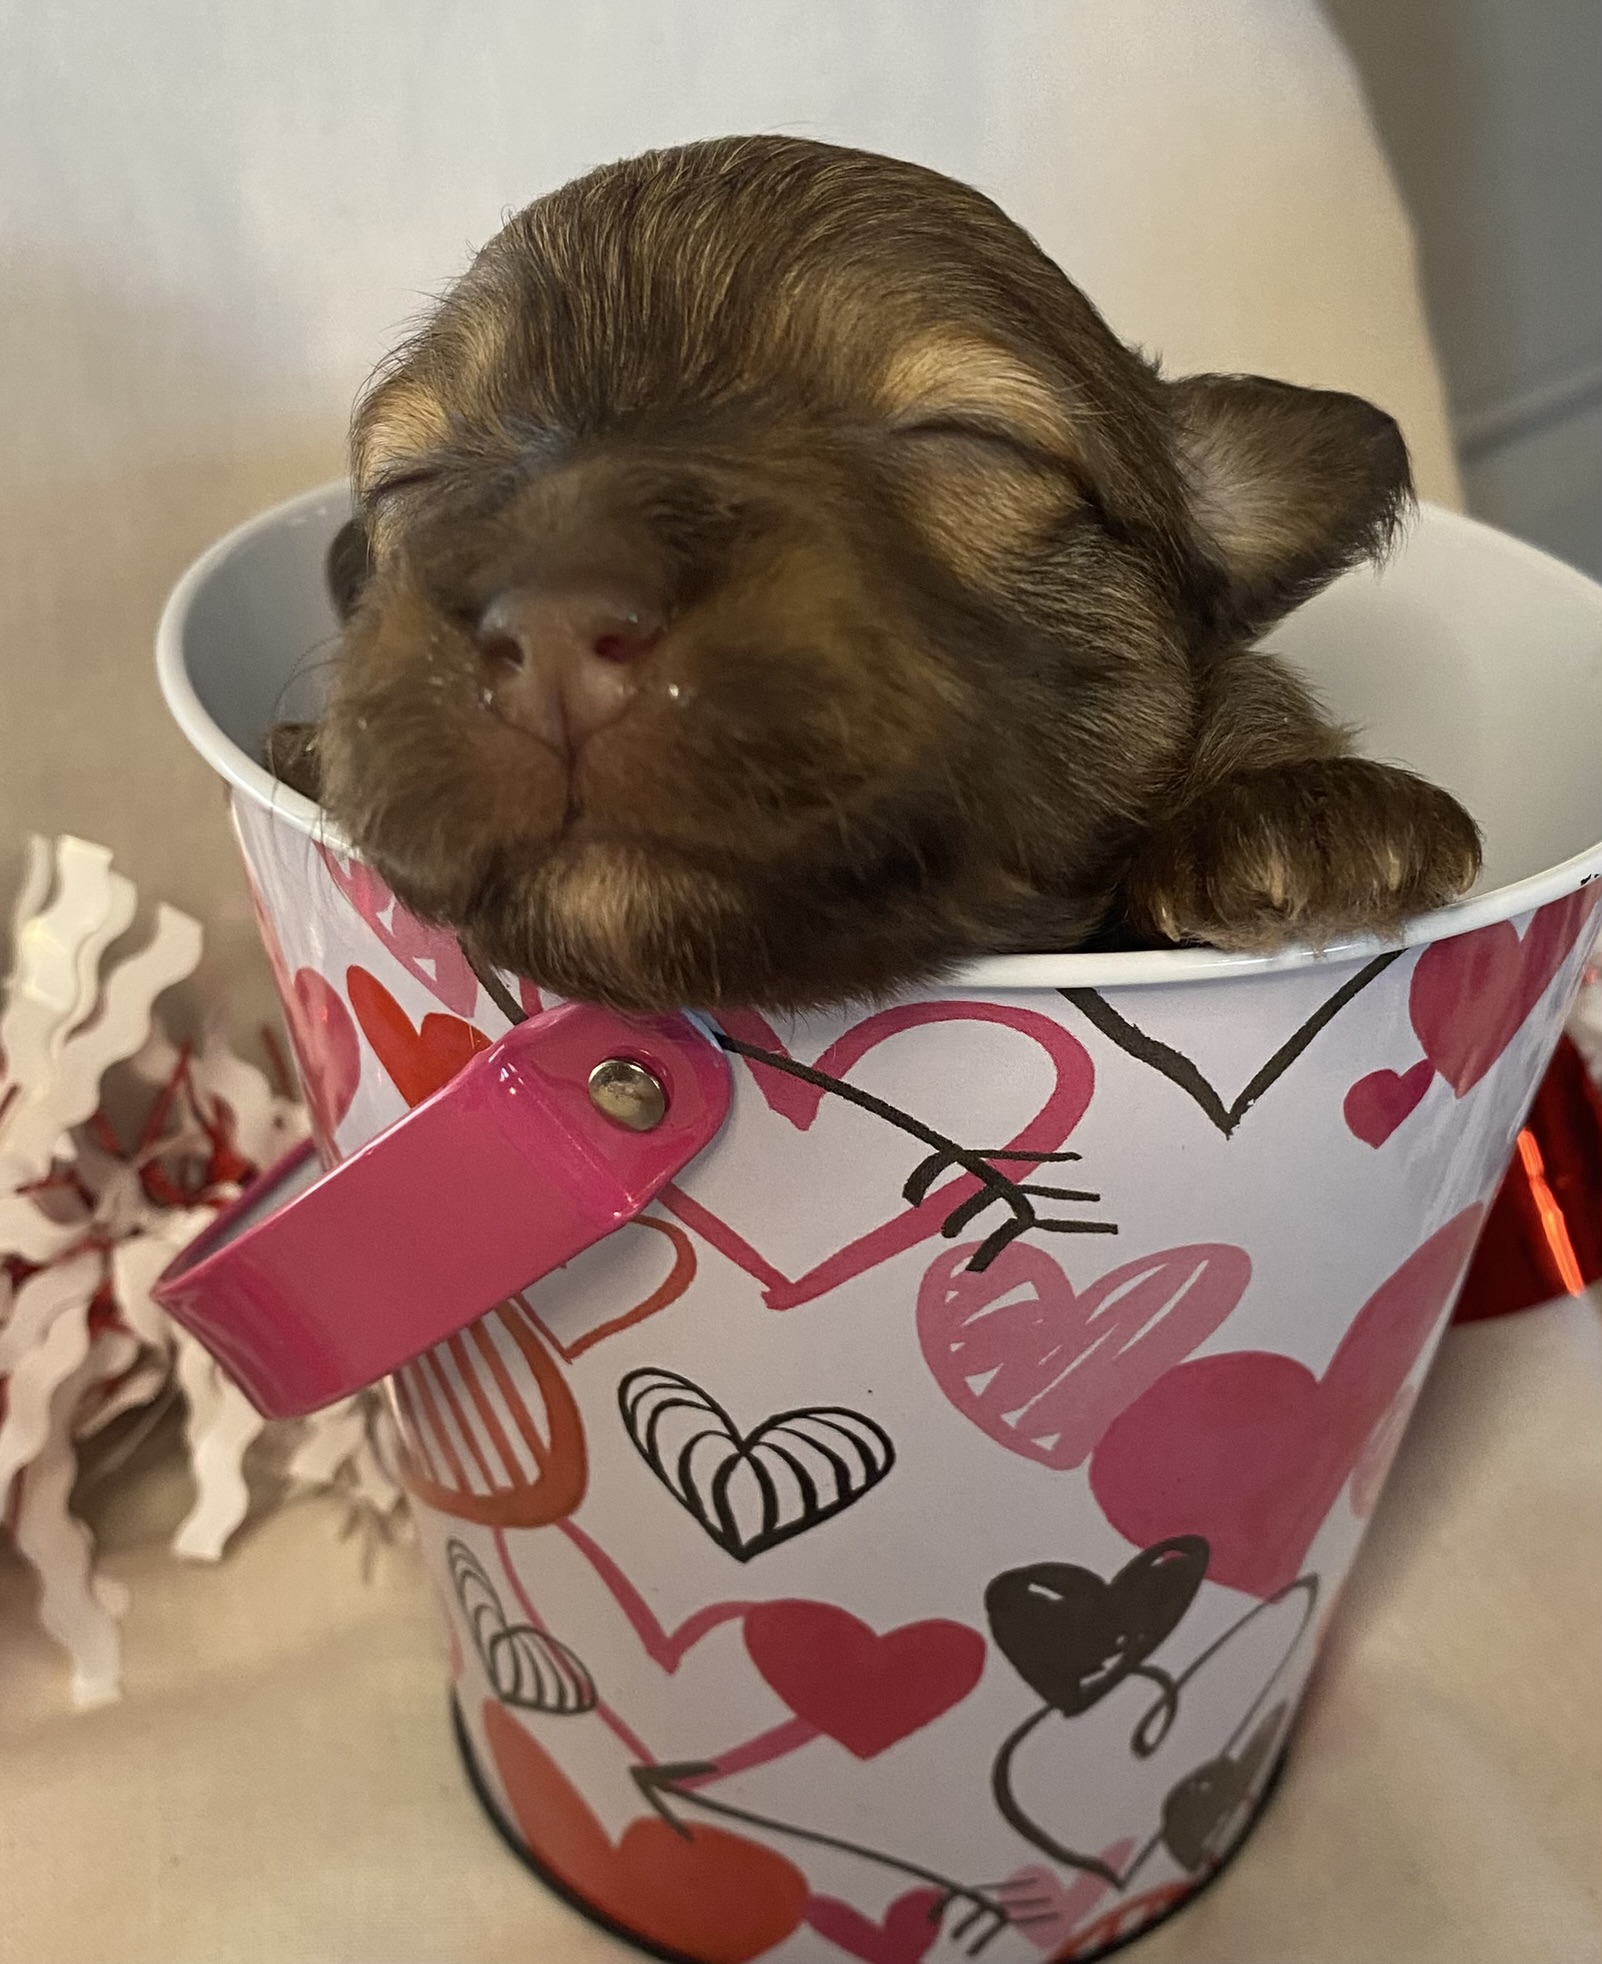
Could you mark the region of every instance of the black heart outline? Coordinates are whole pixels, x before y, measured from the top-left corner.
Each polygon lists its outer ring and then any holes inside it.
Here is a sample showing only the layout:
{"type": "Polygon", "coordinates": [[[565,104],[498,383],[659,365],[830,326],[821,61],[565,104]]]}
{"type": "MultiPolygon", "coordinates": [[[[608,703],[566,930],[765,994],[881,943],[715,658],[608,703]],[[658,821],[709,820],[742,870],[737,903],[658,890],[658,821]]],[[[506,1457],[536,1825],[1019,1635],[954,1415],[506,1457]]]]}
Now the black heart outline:
{"type": "Polygon", "coordinates": [[[453,1537],[446,1544],[447,1564],[456,1596],[468,1623],[476,1649],[491,1684],[503,1704],[556,1716],[580,1716],[594,1709],[599,1695],[589,1669],[565,1643],[530,1624],[508,1624],[490,1576],[465,1543],[453,1537]]]}
{"type": "Polygon", "coordinates": [[[1173,1537],[1142,1550],[1110,1580],[1075,1564],[1042,1563],[1003,1572],[986,1585],[984,1601],[992,1639],[1022,1679],[1064,1717],[1080,1716],[1131,1675],[1140,1674],[1171,1690],[1173,1680],[1146,1661],[1182,1621],[1204,1579],[1209,1557],[1208,1543],[1198,1535],[1173,1537]],[[1069,1656],[1076,1640],[1082,1655],[1069,1656]]]}
{"type": "Polygon", "coordinates": [[[1009,1216],[980,1242],[967,1266],[970,1273],[983,1273],[1011,1241],[1032,1230],[1076,1234],[1117,1234],[1116,1223],[1042,1217],[1032,1203],[1035,1197],[1099,1204],[1103,1196],[1098,1192],[1015,1181],[993,1162],[1021,1161],[1037,1165],[1080,1161],[1081,1155],[1075,1151],[1037,1152],[1033,1149],[972,1150],[962,1146],[874,1094],[781,1053],[765,1051],[718,1030],[716,1040],[724,1051],[793,1077],[873,1115],[930,1148],[929,1156],[913,1169],[903,1186],[903,1199],[910,1207],[922,1204],[938,1177],[956,1167],[980,1181],[979,1190],[952,1210],[939,1231],[945,1239],[955,1239],[981,1213],[998,1201],[1009,1209],[1009,1216]]]}
{"type": "Polygon", "coordinates": [[[1374,958],[1319,1006],[1268,1059],[1229,1106],[1192,1060],[1123,1017],[1096,989],[1066,987],[1058,992],[1084,1015],[1101,1034],[1138,1061],[1158,1072],[1184,1091],[1227,1140],[1231,1137],[1246,1114],[1292,1065],[1336,1015],[1406,951],[1396,949],[1374,958]]]}
{"type": "Polygon", "coordinates": [[[631,1442],[660,1481],[717,1546],[741,1564],[829,1520],[861,1500],[890,1473],[896,1458],[893,1440],[874,1420],[843,1407],[798,1408],[773,1415],[742,1435],[727,1411],[691,1379],[661,1367],[645,1367],[629,1372],[618,1385],[619,1409],[631,1442]],[[742,1531],[728,1496],[735,1470],[748,1467],[759,1491],[762,1525],[754,1535],[742,1531]],[[675,1410],[700,1414],[706,1421],[680,1449],[670,1471],[657,1439],[662,1419],[675,1410]],[[760,1456],[766,1448],[787,1471],[799,1498],[799,1512],[788,1520],[772,1467],[760,1456]],[[710,1439],[721,1439],[732,1449],[708,1477],[693,1465],[696,1447],[710,1439]],[[819,1456],[831,1471],[835,1493],[824,1498],[815,1475],[819,1456]]]}
{"type": "MultiPolygon", "coordinates": [[[[1207,1768],[1232,1755],[1303,1639],[1316,1609],[1320,1585],[1317,1574],[1300,1576],[1274,1596],[1257,1602],[1174,1677],[1159,1673],[1159,1696],[1137,1722],[1130,1738],[1131,1752],[1146,1759],[1161,1746],[1177,1714],[1182,1689],[1221,1649],[1260,1616],[1298,1592],[1306,1597],[1301,1620],[1273,1669],[1225,1742],[1222,1752],[1203,1765],[1207,1768]]],[[[1101,1878],[1120,1891],[1126,1889],[1165,1838],[1161,1824],[1120,1871],[1098,1858],[1065,1847],[1030,1818],[1017,1800],[1011,1784],[1011,1766],[1018,1750],[1041,1722],[1058,1710],[1048,1702],[1031,1714],[1002,1742],[992,1766],[992,1794],[1000,1814],[1022,1838],[1060,1864],[1101,1878]]]]}

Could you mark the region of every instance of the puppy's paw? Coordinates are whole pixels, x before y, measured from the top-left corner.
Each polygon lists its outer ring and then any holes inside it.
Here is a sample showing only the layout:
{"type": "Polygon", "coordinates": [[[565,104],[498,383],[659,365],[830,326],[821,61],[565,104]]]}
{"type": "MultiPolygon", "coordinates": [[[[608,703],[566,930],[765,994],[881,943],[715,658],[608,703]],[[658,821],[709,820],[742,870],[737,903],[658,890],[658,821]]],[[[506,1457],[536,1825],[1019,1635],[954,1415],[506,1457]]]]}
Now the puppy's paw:
{"type": "Polygon", "coordinates": [[[1147,837],[1125,882],[1126,909],[1133,924],[1166,941],[1207,943],[1231,951],[1269,952],[1295,940],[1319,946],[1357,933],[1392,937],[1408,918],[1448,902],[1468,890],[1481,868],[1480,838],[1475,823],[1451,795],[1403,770],[1354,758],[1335,758],[1242,773],[1217,785],[1147,837]]]}

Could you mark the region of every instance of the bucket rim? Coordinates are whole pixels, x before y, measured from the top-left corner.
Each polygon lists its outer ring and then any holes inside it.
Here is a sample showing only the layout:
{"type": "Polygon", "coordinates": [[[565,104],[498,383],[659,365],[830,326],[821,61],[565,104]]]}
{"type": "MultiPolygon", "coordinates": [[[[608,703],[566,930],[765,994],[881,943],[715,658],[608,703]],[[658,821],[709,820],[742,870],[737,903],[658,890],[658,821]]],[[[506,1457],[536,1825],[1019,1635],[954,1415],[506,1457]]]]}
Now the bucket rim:
{"type": "MultiPolygon", "coordinates": [[[[1179,984],[1347,965],[1390,951],[1418,947],[1512,919],[1587,886],[1602,876],[1602,841],[1535,874],[1415,917],[1397,940],[1355,937],[1318,949],[1303,945],[1267,955],[1238,954],[1202,947],[1115,953],[1032,953],[984,957],[955,967],[935,985],[936,991],[977,989],[1019,991],[1179,984]]],[[[166,705],[189,743],[238,795],[330,850],[354,856],[348,841],[319,806],[276,780],[223,730],[199,699],[185,660],[185,633],[197,598],[220,567],[259,536],[288,525],[302,525],[336,506],[349,510],[349,481],[337,478],[276,503],[229,530],[194,561],[175,584],[162,611],[156,632],[156,670],[166,705]]],[[[1482,521],[1421,500],[1419,519],[1493,544],[1494,550],[1539,566],[1545,575],[1566,584],[1595,608],[1602,633],[1602,587],[1574,567],[1482,521]]]]}

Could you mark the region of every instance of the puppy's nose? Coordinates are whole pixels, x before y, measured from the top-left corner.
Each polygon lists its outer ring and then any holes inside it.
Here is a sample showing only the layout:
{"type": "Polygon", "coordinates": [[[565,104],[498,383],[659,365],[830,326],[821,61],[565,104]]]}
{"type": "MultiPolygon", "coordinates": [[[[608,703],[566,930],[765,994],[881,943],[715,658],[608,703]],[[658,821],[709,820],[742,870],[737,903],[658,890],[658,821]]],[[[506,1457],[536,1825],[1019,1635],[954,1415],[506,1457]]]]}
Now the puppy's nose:
{"type": "Polygon", "coordinates": [[[592,735],[624,715],[637,691],[636,663],[659,643],[665,625],[659,612],[620,593],[599,590],[559,591],[516,587],[497,596],[482,614],[475,637],[485,672],[485,701],[501,718],[570,756],[592,735]]]}

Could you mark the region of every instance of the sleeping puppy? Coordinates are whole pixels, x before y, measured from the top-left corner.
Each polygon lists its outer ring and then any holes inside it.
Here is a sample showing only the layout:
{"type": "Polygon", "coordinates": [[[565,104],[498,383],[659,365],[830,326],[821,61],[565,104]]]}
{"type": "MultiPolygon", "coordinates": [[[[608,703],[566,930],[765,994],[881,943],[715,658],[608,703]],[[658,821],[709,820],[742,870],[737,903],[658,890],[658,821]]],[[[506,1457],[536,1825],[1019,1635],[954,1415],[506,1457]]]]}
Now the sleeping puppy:
{"type": "Polygon", "coordinates": [[[351,606],[332,700],[320,730],[275,737],[274,765],[314,794],[411,911],[458,933],[474,957],[568,995],[632,1010],[745,1004],[794,1009],[881,995],[985,952],[1074,949],[1099,930],[1248,951],[1396,927],[1465,890],[1480,864],[1476,827],[1450,796],[1403,771],[1356,759],[1292,673],[1252,643],[1341,570],[1384,552],[1411,497],[1406,452],[1394,422],[1360,399],[1231,375],[1162,381],[1016,226],[977,192],[912,164],[810,142],[765,137],[709,142],[605,167],[532,204],[499,234],[358,405],[352,442],[359,532],[341,540],[334,572],[351,606]]]}

